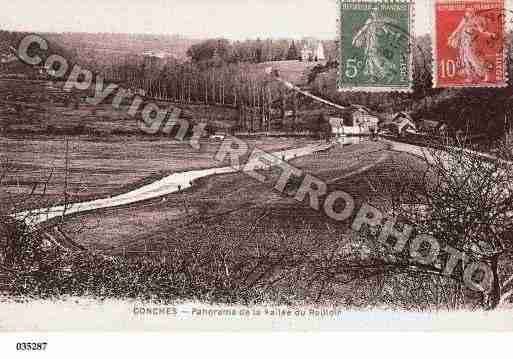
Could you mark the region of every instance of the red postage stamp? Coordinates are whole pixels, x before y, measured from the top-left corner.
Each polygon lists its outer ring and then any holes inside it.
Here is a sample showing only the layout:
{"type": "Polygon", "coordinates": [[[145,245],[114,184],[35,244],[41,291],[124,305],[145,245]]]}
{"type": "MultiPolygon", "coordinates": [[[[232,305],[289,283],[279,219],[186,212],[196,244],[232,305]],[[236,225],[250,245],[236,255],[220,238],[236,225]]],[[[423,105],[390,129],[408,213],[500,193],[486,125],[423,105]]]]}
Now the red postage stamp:
{"type": "Polygon", "coordinates": [[[433,40],[434,60],[433,83],[434,87],[503,87],[507,85],[507,75],[505,61],[506,50],[505,41],[505,15],[504,0],[434,0],[434,23],[435,31],[433,40]]]}

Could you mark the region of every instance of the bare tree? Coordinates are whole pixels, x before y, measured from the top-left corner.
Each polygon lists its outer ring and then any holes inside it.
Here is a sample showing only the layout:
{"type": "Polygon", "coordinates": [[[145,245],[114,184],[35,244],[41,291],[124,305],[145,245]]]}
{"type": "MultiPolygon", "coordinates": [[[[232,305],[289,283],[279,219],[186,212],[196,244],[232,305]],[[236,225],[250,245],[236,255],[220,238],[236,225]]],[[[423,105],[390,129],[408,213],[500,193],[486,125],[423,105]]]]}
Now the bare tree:
{"type": "MultiPolygon", "coordinates": [[[[390,249],[381,249],[381,253],[374,257],[376,261],[394,271],[407,272],[416,276],[421,274],[448,279],[461,288],[467,283],[469,278],[465,278],[465,266],[473,262],[488,265],[492,275],[489,291],[484,291],[481,298],[481,305],[488,309],[495,309],[510,296],[513,292],[503,293],[503,289],[512,282],[513,267],[511,263],[513,256],[513,243],[511,239],[513,208],[513,168],[511,148],[501,144],[499,157],[485,156],[467,149],[460,143],[446,141],[434,144],[432,148],[424,150],[421,161],[412,161],[410,166],[401,170],[396,169],[395,178],[387,180],[388,185],[376,182],[373,186],[381,190],[381,198],[376,201],[380,209],[414,228],[414,233],[432,236],[439,242],[440,248],[451,248],[463,254],[465,259],[455,269],[452,273],[447,273],[444,266],[440,264],[440,256],[433,265],[422,265],[403,252],[398,254],[390,249]]],[[[471,300],[473,295],[467,292],[465,300],[471,300]]]]}

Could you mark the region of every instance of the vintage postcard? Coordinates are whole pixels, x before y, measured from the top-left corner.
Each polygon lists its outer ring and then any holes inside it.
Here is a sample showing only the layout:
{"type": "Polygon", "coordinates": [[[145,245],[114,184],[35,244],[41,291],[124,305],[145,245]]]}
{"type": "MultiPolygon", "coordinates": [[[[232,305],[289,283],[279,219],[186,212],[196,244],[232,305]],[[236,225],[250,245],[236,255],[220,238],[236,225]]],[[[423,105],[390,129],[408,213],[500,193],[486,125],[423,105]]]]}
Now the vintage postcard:
{"type": "Polygon", "coordinates": [[[350,1],[340,0],[339,41],[340,51],[339,90],[344,91],[361,91],[372,92],[395,91],[410,91],[412,85],[413,63],[412,43],[414,39],[414,1],[404,1],[350,1]]]}
{"type": "MultiPolygon", "coordinates": [[[[31,332],[252,331],[513,331],[513,180],[513,91],[507,80],[511,67],[504,50],[510,25],[501,16],[510,2],[494,1],[453,2],[290,0],[233,2],[217,0],[130,1],[94,0],[86,2],[29,0],[3,7],[0,21],[0,332],[31,332]],[[429,16],[435,14],[434,28],[429,16]]],[[[45,341],[33,336],[13,346],[17,352],[46,350],[45,341]]]]}
{"type": "Polygon", "coordinates": [[[434,5],[434,26],[433,39],[434,61],[434,87],[506,87],[508,79],[506,57],[507,48],[505,27],[506,19],[506,12],[504,0],[463,1],[450,0],[435,0],[434,5]]]}

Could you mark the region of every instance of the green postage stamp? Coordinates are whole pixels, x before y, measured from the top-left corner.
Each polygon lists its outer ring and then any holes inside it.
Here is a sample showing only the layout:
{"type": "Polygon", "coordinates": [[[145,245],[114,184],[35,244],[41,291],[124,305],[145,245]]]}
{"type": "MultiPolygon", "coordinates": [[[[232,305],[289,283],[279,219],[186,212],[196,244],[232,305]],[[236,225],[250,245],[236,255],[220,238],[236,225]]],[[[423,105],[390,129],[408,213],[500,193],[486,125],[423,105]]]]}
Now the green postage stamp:
{"type": "Polygon", "coordinates": [[[340,57],[338,85],[340,91],[362,91],[373,92],[396,91],[411,91],[413,75],[413,61],[412,42],[414,38],[413,28],[414,8],[413,1],[353,1],[339,0],[339,25],[340,57]]]}

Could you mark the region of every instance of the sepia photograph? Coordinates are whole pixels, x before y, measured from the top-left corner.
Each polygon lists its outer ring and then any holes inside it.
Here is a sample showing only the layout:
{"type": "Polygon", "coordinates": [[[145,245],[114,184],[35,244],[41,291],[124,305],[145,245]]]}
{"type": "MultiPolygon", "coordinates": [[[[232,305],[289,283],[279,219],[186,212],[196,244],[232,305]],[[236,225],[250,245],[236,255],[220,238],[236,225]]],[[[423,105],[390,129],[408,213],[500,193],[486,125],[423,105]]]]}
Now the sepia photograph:
{"type": "Polygon", "coordinates": [[[40,333],[7,348],[14,353],[52,349],[41,333],[108,332],[508,332],[513,331],[513,165],[512,0],[187,0],[46,0],[1,3],[0,18],[0,333],[40,333]]]}

